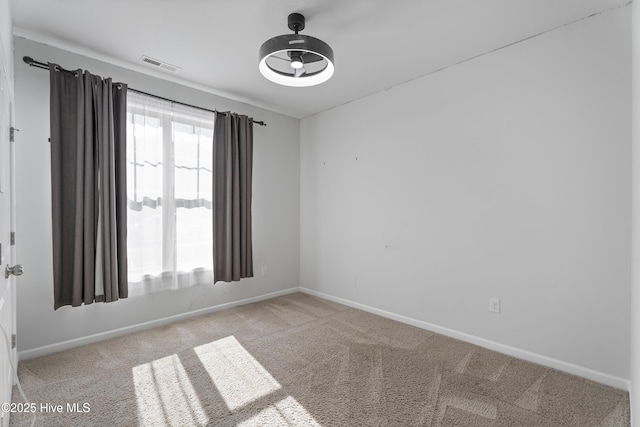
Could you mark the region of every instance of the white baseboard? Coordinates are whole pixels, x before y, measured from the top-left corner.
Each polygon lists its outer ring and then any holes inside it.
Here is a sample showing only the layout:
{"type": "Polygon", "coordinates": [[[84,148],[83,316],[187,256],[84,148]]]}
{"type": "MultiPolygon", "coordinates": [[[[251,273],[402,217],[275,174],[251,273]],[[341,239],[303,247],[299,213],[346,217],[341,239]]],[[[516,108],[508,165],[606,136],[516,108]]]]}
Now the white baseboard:
{"type": "Polygon", "coordinates": [[[18,360],[26,360],[84,345],[116,337],[169,324],[178,321],[222,310],[298,292],[302,292],[410,325],[423,329],[467,342],[514,357],[591,380],[626,391],[630,391],[630,384],[629,380],[549,357],[506,345],[458,331],[390,312],[366,305],[305,288],[292,288],[285,290],[239,300],[142,323],[49,345],[26,350],[18,353],[18,360]]]}
{"type": "Polygon", "coordinates": [[[299,292],[299,288],[295,287],[281,291],[274,292],[254,297],[239,300],[175,315],[116,329],[69,340],[22,351],[18,353],[18,360],[26,360],[84,345],[132,333],[166,325],[178,321],[226,309],[248,304],[289,294],[299,292]]]}
{"type": "Polygon", "coordinates": [[[306,288],[301,287],[299,291],[305,293],[361,310],[423,329],[483,347],[504,354],[584,378],[622,390],[630,391],[630,380],[622,378],[556,359],[506,345],[458,331],[383,310],[345,299],[336,297],[306,288]]]}

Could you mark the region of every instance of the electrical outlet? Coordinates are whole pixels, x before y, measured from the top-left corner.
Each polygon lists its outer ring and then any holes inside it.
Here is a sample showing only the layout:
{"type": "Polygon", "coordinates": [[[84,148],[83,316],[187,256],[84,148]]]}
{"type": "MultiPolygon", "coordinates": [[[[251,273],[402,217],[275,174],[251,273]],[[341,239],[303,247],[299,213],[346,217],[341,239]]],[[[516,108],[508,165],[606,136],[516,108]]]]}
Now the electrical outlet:
{"type": "Polygon", "coordinates": [[[261,276],[268,276],[268,268],[265,266],[264,265],[261,269],[261,276]]]}
{"type": "Polygon", "coordinates": [[[495,313],[500,313],[500,300],[496,298],[490,298],[489,303],[489,311],[495,313]]]}

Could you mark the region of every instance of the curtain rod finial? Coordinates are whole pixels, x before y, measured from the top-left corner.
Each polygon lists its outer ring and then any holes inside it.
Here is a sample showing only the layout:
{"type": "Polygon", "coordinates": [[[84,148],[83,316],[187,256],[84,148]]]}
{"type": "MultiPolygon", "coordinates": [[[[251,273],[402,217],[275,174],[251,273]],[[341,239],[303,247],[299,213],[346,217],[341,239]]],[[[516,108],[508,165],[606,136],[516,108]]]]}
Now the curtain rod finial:
{"type": "Polygon", "coordinates": [[[34,60],[33,58],[28,56],[24,56],[23,59],[23,60],[26,64],[31,65],[33,64],[34,60]]]}

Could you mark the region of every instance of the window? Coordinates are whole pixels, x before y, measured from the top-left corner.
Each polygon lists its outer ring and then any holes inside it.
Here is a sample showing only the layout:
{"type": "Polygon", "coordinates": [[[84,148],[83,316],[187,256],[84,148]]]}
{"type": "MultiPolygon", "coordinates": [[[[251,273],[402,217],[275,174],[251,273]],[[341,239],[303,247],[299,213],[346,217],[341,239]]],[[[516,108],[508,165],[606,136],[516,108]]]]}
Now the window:
{"type": "Polygon", "coordinates": [[[212,251],[212,153],[214,114],[198,109],[189,107],[130,91],[128,95],[127,118],[128,252],[129,296],[169,289],[175,289],[200,284],[212,283],[213,256],[212,251]]]}

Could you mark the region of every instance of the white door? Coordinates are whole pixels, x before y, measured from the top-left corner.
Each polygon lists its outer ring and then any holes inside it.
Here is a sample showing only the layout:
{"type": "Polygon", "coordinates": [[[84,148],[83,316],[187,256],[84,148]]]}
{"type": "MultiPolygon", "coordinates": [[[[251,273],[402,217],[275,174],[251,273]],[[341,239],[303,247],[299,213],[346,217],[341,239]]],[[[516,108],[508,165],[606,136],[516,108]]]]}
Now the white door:
{"type": "MultiPolygon", "coordinates": [[[[9,77],[2,62],[3,55],[0,51],[0,327],[0,403],[11,402],[11,395],[13,384],[13,374],[11,364],[16,365],[17,357],[17,351],[13,344],[12,337],[15,333],[15,280],[12,275],[5,277],[5,269],[7,265],[13,267],[13,259],[15,252],[11,247],[12,209],[13,168],[12,163],[13,150],[10,138],[10,131],[12,127],[12,102],[9,87],[9,77]]],[[[1,420],[0,425],[4,427],[8,426],[10,414],[0,411],[1,420]]]]}

